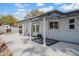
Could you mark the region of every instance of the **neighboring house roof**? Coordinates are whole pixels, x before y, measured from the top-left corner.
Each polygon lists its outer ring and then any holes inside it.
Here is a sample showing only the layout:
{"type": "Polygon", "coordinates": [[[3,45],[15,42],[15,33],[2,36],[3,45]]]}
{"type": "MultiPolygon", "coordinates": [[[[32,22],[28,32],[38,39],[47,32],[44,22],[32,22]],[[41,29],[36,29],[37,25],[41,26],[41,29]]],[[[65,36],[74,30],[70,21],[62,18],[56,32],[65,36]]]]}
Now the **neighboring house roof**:
{"type": "Polygon", "coordinates": [[[79,10],[77,10],[66,13],[61,12],[57,10],[52,10],[54,11],[50,11],[36,16],[31,17],[31,18],[20,21],[19,21],[16,23],[21,22],[34,19],[34,18],[46,16],[53,14],[54,14],[54,16],[61,15],[62,16],[66,15],[64,16],[70,16],[74,14],[79,14],[79,10]],[[57,15],[55,15],[55,14],[56,14],[57,15]]]}
{"type": "Polygon", "coordinates": [[[71,11],[67,13],[64,14],[70,15],[73,16],[71,15],[79,16],[79,10],[73,10],[75,11],[71,11]]]}
{"type": "Polygon", "coordinates": [[[73,10],[75,11],[71,11],[66,14],[79,14],[79,10],[73,10]]]}

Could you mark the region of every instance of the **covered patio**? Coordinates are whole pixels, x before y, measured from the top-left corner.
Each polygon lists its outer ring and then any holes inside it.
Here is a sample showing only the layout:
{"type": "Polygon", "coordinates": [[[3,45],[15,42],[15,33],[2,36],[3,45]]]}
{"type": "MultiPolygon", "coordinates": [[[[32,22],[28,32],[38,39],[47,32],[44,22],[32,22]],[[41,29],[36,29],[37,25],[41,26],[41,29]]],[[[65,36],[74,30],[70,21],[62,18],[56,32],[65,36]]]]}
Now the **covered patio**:
{"type": "MultiPolygon", "coordinates": [[[[29,26],[30,28],[29,28],[30,33],[29,33],[29,37],[30,39],[29,39],[29,43],[30,41],[34,41],[38,43],[40,43],[43,44],[43,46],[45,47],[45,46],[49,46],[56,43],[60,41],[54,39],[50,39],[46,37],[46,35],[47,33],[46,33],[46,21],[50,20],[50,19],[60,19],[60,18],[63,18],[66,17],[67,15],[63,13],[60,13],[59,12],[55,10],[55,11],[52,11],[27,19],[27,22],[29,22],[29,24],[30,26],[29,26]],[[33,37],[33,33],[32,33],[32,26],[33,26],[33,22],[36,22],[36,21],[42,21],[43,22],[43,25],[42,26],[44,27],[42,29],[43,30],[43,34],[41,36],[43,36],[41,38],[40,37],[38,39],[37,34],[36,37],[34,39],[31,38],[33,37]]],[[[22,24],[23,25],[23,28],[24,28],[24,24],[22,24]]],[[[22,35],[24,35],[24,33],[22,35]]],[[[38,34],[40,34],[39,32],[38,34]]],[[[26,21],[26,20],[23,20],[26,21]]],[[[23,30],[24,30],[24,29],[23,30]]],[[[23,31],[24,32],[24,31],[23,31]]],[[[24,37],[25,37],[25,36],[24,37]]]]}
{"type": "MultiPolygon", "coordinates": [[[[72,43],[73,42],[65,41],[66,40],[66,36],[64,35],[65,37],[63,37],[63,34],[60,34],[61,36],[60,40],[58,36],[58,40],[57,39],[51,39],[47,37],[47,35],[48,33],[47,32],[48,31],[46,27],[47,26],[46,23],[48,21],[51,19],[54,20],[55,19],[61,20],[62,18],[66,18],[67,17],[77,16],[78,17],[77,15],[74,15],[74,14],[67,14],[67,13],[63,13],[56,10],[55,11],[51,11],[43,14],[45,14],[38,15],[34,17],[32,17],[28,19],[25,19],[26,20],[20,21],[22,26],[22,36],[23,36],[23,38],[27,39],[27,36],[28,36],[28,39],[30,43],[31,41],[34,41],[38,43],[43,44],[44,47],[52,45],[52,44],[58,43],[58,42],[68,42],[68,43],[72,43]],[[40,32],[36,33],[41,35],[41,37],[38,37],[38,35],[35,36],[33,35],[33,30],[32,30],[33,29],[32,27],[33,27],[33,24],[35,25],[35,29],[34,28],[35,32],[37,31],[35,30],[36,29],[36,26],[37,24],[34,24],[37,23],[38,21],[41,21],[42,23],[40,26],[42,26],[41,32],[42,31],[42,34],[40,32]],[[27,32],[25,32],[26,30],[25,27],[29,27],[29,33],[26,36],[25,33],[27,33],[27,32]],[[27,22],[29,26],[27,26],[25,25],[27,22]],[[61,39],[63,39],[61,40],[61,39]],[[24,24],[25,23],[25,24],[24,24]],[[25,30],[25,31],[24,30],[25,30]],[[62,37],[63,37],[63,38],[62,37]],[[65,38],[65,39],[64,38],[65,38]]],[[[59,31],[57,34],[60,32],[60,28],[59,28],[59,31]]],[[[73,44],[77,44],[78,45],[77,43],[73,43],[73,44]]],[[[68,31],[66,30],[67,32],[66,33],[68,33],[68,31]]],[[[62,29],[61,32],[62,32],[62,29]]],[[[53,35],[50,35],[53,36],[53,35]]],[[[59,36],[59,35],[56,35],[59,36]]],[[[72,41],[71,39],[70,40],[72,41]]],[[[63,30],[65,30],[63,29],[63,30]]],[[[54,38],[52,37],[52,38],[54,38]]],[[[67,19],[66,20],[67,20],[67,19]]],[[[59,21],[60,22],[60,21],[59,21]]],[[[63,24],[62,25],[63,25],[63,24]]],[[[69,25],[68,25],[69,26],[69,25]]],[[[62,26],[61,26],[62,27],[62,26]]],[[[53,32],[52,32],[53,33],[53,32]]],[[[54,33],[55,34],[55,33],[54,33]]],[[[56,37],[56,36],[55,36],[56,37]]]]}

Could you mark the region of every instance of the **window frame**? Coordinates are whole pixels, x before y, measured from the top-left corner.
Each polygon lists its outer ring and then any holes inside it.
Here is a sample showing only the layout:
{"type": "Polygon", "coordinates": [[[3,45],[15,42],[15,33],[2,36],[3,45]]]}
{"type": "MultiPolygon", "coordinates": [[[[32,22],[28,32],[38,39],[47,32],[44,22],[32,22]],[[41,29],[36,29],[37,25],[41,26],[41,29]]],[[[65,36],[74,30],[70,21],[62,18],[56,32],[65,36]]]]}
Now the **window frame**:
{"type": "Polygon", "coordinates": [[[68,23],[69,23],[69,28],[70,30],[74,30],[75,29],[75,24],[76,20],[75,22],[76,19],[74,18],[72,18],[70,19],[69,19],[68,23]],[[73,20],[75,21],[70,23],[70,20],[71,20],[75,19],[73,20]],[[73,25],[74,27],[70,27],[71,26],[73,25]]]}
{"type": "Polygon", "coordinates": [[[39,24],[36,24],[36,32],[39,32],[39,24]]]}
{"type": "Polygon", "coordinates": [[[53,21],[49,21],[49,29],[58,30],[59,29],[59,20],[51,20],[53,21]],[[53,22],[53,26],[53,27],[50,26],[50,22],[53,22]],[[56,24],[54,22],[57,22],[58,23],[57,26],[58,28],[55,27],[56,24]],[[51,27],[51,28],[50,29],[50,27],[51,27]]]}
{"type": "Polygon", "coordinates": [[[54,21],[53,24],[54,29],[58,29],[59,27],[59,23],[58,25],[59,22],[58,21],[54,21]],[[57,22],[57,24],[54,23],[57,22]],[[56,26],[57,26],[57,27],[56,28],[56,26]]]}
{"type": "Polygon", "coordinates": [[[52,22],[54,21],[49,21],[49,25],[49,29],[53,29],[53,24],[51,25],[50,23],[54,23],[52,22]]]}
{"type": "Polygon", "coordinates": [[[40,26],[39,23],[33,23],[32,26],[32,32],[34,33],[38,33],[40,29],[39,26],[40,26]],[[34,25],[34,29],[33,27],[34,25]],[[38,29],[37,27],[38,25],[38,29]],[[34,31],[33,32],[33,30],[34,30],[34,31]]]}

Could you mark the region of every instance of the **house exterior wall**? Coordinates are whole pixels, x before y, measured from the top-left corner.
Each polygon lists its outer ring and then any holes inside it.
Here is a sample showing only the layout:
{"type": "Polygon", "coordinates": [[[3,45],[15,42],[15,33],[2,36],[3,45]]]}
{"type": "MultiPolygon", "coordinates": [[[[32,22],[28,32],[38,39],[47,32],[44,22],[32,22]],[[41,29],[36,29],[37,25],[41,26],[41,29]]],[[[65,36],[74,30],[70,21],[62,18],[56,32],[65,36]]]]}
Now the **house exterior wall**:
{"type": "Polygon", "coordinates": [[[6,34],[7,33],[7,29],[11,29],[11,33],[17,33],[18,32],[18,28],[13,26],[7,25],[4,25],[0,26],[0,33],[3,33],[1,34],[5,33],[6,34]]]}
{"type": "Polygon", "coordinates": [[[11,33],[18,33],[18,27],[11,26],[11,33]]]}
{"type": "Polygon", "coordinates": [[[23,25],[22,26],[22,34],[24,35],[28,35],[30,32],[29,28],[30,29],[29,23],[30,24],[29,22],[19,22],[21,23],[17,23],[18,31],[19,34],[19,26],[23,25]]]}
{"type": "Polygon", "coordinates": [[[0,27],[0,33],[5,33],[5,26],[3,25],[1,26],[0,27]]]}
{"type": "MultiPolygon", "coordinates": [[[[79,45],[79,19],[76,15],[76,17],[69,17],[57,19],[46,20],[46,26],[45,24],[46,28],[45,26],[46,30],[46,36],[47,38],[59,40],[66,41],[74,43],[78,43],[79,45]],[[58,22],[59,28],[57,30],[53,29],[49,29],[49,21],[53,21],[51,20],[58,20],[58,22]],[[70,29],[69,28],[69,19],[75,19],[75,29],[74,30],[70,29]]],[[[39,28],[40,27],[39,33],[43,35],[43,21],[38,21],[39,25],[40,24],[39,28]]],[[[37,23],[38,22],[36,22],[36,23],[37,23]]]]}
{"type": "MultiPolygon", "coordinates": [[[[45,31],[46,35],[47,38],[59,40],[66,41],[74,43],[78,43],[79,45],[79,17],[75,16],[73,17],[69,17],[57,19],[52,19],[46,20],[46,25],[45,23],[46,28],[45,26],[46,32],[45,31]],[[49,21],[53,21],[51,20],[58,20],[58,22],[59,28],[57,30],[49,29],[49,21]],[[74,30],[70,30],[69,27],[69,19],[75,19],[75,29],[74,30]]],[[[29,26],[30,28],[29,24],[31,23],[27,22],[22,22],[24,23],[20,23],[24,25],[24,35],[28,35],[26,34],[31,33],[29,32],[30,30],[29,26]]],[[[32,21],[32,25],[34,23],[39,23],[39,33],[42,34],[43,37],[43,21],[34,21],[33,23],[32,21]]]]}
{"type": "MultiPolygon", "coordinates": [[[[78,43],[79,45],[79,21],[78,17],[68,17],[66,18],[58,19],[59,21],[59,28],[60,29],[56,30],[49,29],[47,25],[46,28],[48,28],[48,34],[47,37],[51,39],[53,39],[65,41],[76,43],[78,43]],[[75,29],[73,30],[69,29],[69,19],[72,19],[75,18],[75,29]]],[[[46,30],[46,32],[47,32],[47,31],[46,30]]]]}
{"type": "Polygon", "coordinates": [[[30,23],[28,22],[29,23],[24,23],[24,35],[29,35],[30,31],[30,23]]]}
{"type": "Polygon", "coordinates": [[[11,27],[8,25],[1,25],[0,28],[0,32],[2,33],[6,33],[6,29],[10,29],[11,27]]]}

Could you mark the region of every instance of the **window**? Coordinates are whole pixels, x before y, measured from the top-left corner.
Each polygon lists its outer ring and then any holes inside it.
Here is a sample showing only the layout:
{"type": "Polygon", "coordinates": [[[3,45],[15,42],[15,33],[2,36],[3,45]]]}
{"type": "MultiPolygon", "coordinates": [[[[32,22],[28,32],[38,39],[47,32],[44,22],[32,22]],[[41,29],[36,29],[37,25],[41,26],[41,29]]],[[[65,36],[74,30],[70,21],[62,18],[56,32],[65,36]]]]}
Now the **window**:
{"type": "Polygon", "coordinates": [[[70,30],[71,29],[74,29],[74,25],[69,25],[70,30]]]}
{"type": "Polygon", "coordinates": [[[7,29],[9,26],[6,26],[7,29]]]}
{"type": "Polygon", "coordinates": [[[69,29],[75,29],[75,19],[70,19],[69,22],[69,29]]]}
{"type": "Polygon", "coordinates": [[[53,21],[51,22],[49,22],[50,29],[53,29],[53,21]]]}
{"type": "Polygon", "coordinates": [[[71,19],[70,18],[69,23],[75,23],[75,19],[71,19]]]}
{"type": "Polygon", "coordinates": [[[32,32],[35,32],[33,33],[39,32],[39,24],[33,24],[32,28],[32,32]]]}
{"type": "Polygon", "coordinates": [[[53,23],[54,26],[54,29],[58,29],[58,21],[54,21],[54,25],[53,23]]]}
{"type": "Polygon", "coordinates": [[[36,25],[36,32],[39,32],[39,25],[36,25]]]}
{"type": "Polygon", "coordinates": [[[49,28],[52,29],[58,29],[58,21],[53,21],[49,22],[49,28]]]}
{"type": "Polygon", "coordinates": [[[22,26],[23,25],[19,26],[19,33],[22,33],[22,26]]]}
{"type": "Polygon", "coordinates": [[[26,25],[26,31],[28,34],[28,25],[26,25]]]}
{"type": "Polygon", "coordinates": [[[33,32],[35,32],[35,26],[34,24],[32,30],[33,28],[33,32]]]}
{"type": "Polygon", "coordinates": [[[21,28],[22,28],[22,24],[21,26],[18,27],[21,28]]]}

